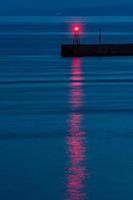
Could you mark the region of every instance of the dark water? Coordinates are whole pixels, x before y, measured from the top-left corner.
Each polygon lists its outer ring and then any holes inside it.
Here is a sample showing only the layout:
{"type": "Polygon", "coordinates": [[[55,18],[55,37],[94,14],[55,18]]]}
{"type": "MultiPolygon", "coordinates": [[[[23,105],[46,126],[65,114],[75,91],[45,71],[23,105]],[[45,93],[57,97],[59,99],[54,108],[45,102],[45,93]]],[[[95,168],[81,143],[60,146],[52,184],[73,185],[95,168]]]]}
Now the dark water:
{"type": "MultiPolygon", "coordinates": [[[[68,17],[22,18],[17,17],[15,18],[6,17],[0,19],[0,131],[0,200],[7,200],[11,199],[18,200],[64,200],[128,200],[133,199],[133,192],[132,188],[133,182],[133,102],[133,57],[97,58],[84,58],[64,59],[60,57],[60,44],[63,42],[71,42],[68,32],[69,24],[77,19],[68,17]]],[[[82,36],[83,42],[97,42],[97,29],[102,26],[104,30],[104,42],[126,42],[133,41],[132,34],[132,18],[116,18],[106,19],[92,18],[79,18],[81,22],[87,30],[87,34],[82,36]]]]}

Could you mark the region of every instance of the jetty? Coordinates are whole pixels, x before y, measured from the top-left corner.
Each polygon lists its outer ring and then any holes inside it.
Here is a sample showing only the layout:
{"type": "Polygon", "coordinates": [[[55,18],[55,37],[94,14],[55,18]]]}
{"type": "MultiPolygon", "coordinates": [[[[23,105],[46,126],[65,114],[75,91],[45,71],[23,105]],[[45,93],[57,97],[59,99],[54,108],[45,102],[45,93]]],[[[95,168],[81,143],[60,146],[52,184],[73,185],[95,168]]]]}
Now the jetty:
{"type": "Polygon", "coordinates": [[[103,43],[102,36],[102,30],[103,29],[99,28],[98,39],[98,43],[94,44],[81,44],[80,39],[80,34],[81,28],[79,24],[77,24],[72,27],[73,43],[71,44],[62,44],[61,47],[61,56],[64,57],[74,57],[93,56],[133,56],[133,43],[123,44],[107,44],[103,43]]]}
{"type": "Polygon", "coordinates": [[[133,56],[133,44],[75,44],[63,44],[61,47],[61,56],[64,57],[76,57],[93,56],[133,56]]]}

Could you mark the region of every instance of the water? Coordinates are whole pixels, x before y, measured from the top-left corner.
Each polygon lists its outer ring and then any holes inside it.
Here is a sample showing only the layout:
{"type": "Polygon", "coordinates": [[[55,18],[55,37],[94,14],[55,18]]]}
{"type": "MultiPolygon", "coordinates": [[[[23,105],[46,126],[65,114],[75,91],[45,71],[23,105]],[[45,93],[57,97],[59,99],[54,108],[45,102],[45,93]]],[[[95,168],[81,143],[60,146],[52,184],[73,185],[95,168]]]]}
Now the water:
{"type": "MultiPolygon", "coordinates": [[[[76,20],[76,18],[66,17],[17,17],[13,18],[5,17],[0,19],[0,90],[0,156],[1,160],[0,169],[0,200],[6,200],[10,199],[19,200],[43,200],[52,200],[56,199],[61,200],[95,200],[99,199],[106,200],[129,200],[133,198],[132,183],[133,185],[133,125],[132,121],[133,115],[133,57],[97,58],[78,58],[64,59],[60,57],[60,43],[66,43],[71,41],[68,31],[69,24],[76,20]]],[[[82,41],[87,42],[97,42],[97,32],[99,25],[104,27],[104,42],[132,42],[132,18],[113,18],[94,18],[78,18],[85,26],[87,34],[82,36],[82,41]]]]}

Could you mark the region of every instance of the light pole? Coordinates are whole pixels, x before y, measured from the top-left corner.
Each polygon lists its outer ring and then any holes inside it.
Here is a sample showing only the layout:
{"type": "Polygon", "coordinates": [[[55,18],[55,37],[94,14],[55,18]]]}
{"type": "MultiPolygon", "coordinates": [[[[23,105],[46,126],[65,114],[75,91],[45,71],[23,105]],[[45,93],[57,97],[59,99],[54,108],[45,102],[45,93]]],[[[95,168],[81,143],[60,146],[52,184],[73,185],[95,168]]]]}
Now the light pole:
{"type": "Polygon", "coordinates": [[[103,29],[99,28],[99,44],[103,43],[102,42],[102,30],[103,29]]]}

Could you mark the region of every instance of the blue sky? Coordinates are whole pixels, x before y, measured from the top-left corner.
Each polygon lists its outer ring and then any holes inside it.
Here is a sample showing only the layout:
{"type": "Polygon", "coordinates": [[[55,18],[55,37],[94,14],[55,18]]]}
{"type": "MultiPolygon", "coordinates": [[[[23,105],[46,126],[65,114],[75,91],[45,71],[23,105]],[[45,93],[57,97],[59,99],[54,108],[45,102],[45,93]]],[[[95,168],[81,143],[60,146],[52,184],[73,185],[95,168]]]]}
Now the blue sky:
{"type": "Polygon", "coordinates": [[[111,1],[103,0],[5,0],[0,2],[0,15],[20,15],[28,15],[26,14],[33,15],[38,15],[53,14],[59,13],[62,14],[71,14],[75,12],[76,15],[79,11],[82,16],[82,13],[86,15],[87,13],[93,15],[93,11],[95,16],[97,12],[97,14],[102,16],[102,13],[106,15],[106,11],[110,15],[117,14],[117,13],[121,15],[131,15],[133,10],[133,4],[131,0],[109,0],[111,1]]]}

